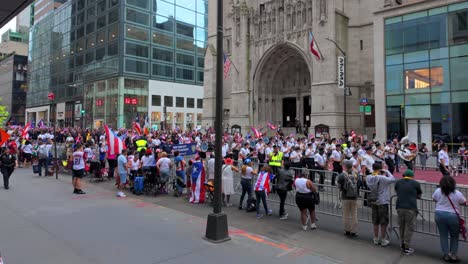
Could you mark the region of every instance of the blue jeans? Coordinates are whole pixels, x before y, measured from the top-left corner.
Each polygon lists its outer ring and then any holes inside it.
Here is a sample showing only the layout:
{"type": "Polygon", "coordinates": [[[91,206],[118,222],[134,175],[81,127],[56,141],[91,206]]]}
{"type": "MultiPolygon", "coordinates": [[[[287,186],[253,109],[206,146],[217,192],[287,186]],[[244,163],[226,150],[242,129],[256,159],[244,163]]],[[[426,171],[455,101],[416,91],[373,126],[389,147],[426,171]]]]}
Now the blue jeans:
{"type": "Polygon", "coordinates": [[[243,178],[241,179],[242,193],[240,197],[239,207],[241,208],[243,204],[243,201],[246,193],[248,196],[247,201],[247,205],[249,205],[251,201],[252,197],[252,180],[250,179],[245,179],[243,178]]]}
{"type": "Polygon", "coordinates": [[[268,214],[269,212],[266,199],[266,193],[263,189],[263,191],[255,191],[257,201],[256,202],[256,212],[258,216],[260,213],[260,202],[262,202],[265,210],[265,214],[268,214]]]}
{"type": "Polygon", "coordinates": [[[439,231],[441,248],[444,255],[451,253],[457,255],[458,248],[459,232],[460,231],[459,226],[459,221],[458,216],[454,213],[439,211],[435,211],[435,220],[439,231]],[[448,237],[450,233],[450,249],[449,246],[448,237]]]}
{"type": "Polygon", "coordinates": [[[176,182],[176,187],[180,194],[181,193],[182,193],[184,189],[185,188],[181,188],[183,187],[179,185],[179,180],[183,183],[185,183],[185,172],[183,171],[177,171],[176,174],[177,177],[176,182]]]}

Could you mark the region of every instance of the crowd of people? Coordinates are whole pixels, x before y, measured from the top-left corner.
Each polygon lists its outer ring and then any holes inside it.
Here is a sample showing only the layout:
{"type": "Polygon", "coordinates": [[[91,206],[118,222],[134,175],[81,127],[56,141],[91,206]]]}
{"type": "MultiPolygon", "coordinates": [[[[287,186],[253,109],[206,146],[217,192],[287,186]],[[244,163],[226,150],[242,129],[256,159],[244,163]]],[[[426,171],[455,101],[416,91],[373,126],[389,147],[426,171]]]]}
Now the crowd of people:
{"type": "MultiPolygon", "coordinates": [[[[371,207],[374,237],[373,243],[384,247],[389,245],[387,230],[390,210],[391,188],[393,184],[397,197],[396,207],[400,229],[401,251],[410,256],[414,251],[410,246],[416,218],[418,213],[417,202],[422,193],[419,183],[414,180],[415,157],[419,156],[421,169],[426,169],[426,161],[429,153],[425,143],[418,147],[407,139],[391,139],[382,143],[353,135],[341,138],[331,138],[325,134],[319,138],[309,137],[286,136],[278,132],[273,137],[244,137],[239,133],[223,135],[222,156],[224,163],[222,167],[222,189],[224,206],[232,206],[231,196],[235,194],[234,173],[240,173],[242,190],[238,206],[239,210],[255,211],[257,219],[274,214],[268,205],[267,196],[276,194],[280,201],[278,217],[282,220],[289,218],[285,206],[287,196],[294,188],[296,204],[300,211],[302,230],[317,229],[315,208],[320,202],[320,194],[326,185],[337,186],[342,202],[345,236],[352,238],[358,237],[358,200],[363,197],[365,205],[371,207]],[[403,178],[397,181],[393,174],[404,168],[403,178]],[[325,171],[334,171],[329,183],[325,171]]],[[[157,178],[158,191],[165,193],[173,168],[175,172],[174,196],[182,196],[186,193],[191,203],[201,203],[205,201],[207,189],[214,178],[215,156],[213,150],[214,130],[184,132],[178,131],[150,131],[145,135],[138,135],[133,130],[121,129],[115,132],[125,143],[126,147],[119,155],[110,154],[104,129],[63,129],[55,133],[50,129],[31,129],[23,139],[19,130],[8,131],[11,135],[0,157],[5,189],[9,188],[8,180],[14,169],[20,164],[25,167],[30,167],[32,163],[37,163],[38,174],[48,175],[54,140],[66,146],[65,158],[72,170],[74,195],[86,194],[81,187],[81,180],[85,175],[91,161],[98,161],[100,168],[106,168],[110,179],[115,179],[119,197],[124,197],[126,188],[137,190],[136,177],[142,174],[157,178]],[[187,144],[194,143],[197,154],[187,161],[179,152],[173,150],[174,144],[187,144]]],[[[436,202],[435,219],[439,232],[444,261],[457,263],[458,238],[460,234],[459,207],[466,204],[466,198],[455,189],[456,183],[450,175],[450,161],[446,144],[440,144],[437,159],[442,176],[438,189],[431,195],[436,202]]],[[[462,159],[467,155],[463,144],[458,152],[462,159]]]]}

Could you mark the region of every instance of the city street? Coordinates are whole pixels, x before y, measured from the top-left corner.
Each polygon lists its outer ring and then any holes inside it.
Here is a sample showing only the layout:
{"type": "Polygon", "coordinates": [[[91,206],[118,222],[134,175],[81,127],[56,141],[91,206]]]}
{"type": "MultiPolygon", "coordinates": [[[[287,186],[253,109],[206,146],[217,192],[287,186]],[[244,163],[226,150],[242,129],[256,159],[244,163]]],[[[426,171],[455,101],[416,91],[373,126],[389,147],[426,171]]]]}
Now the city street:
{"type": "MultiPolygon", "coordinates": [[[[414,240],[416,254],[408,257],[401,255],[394,239],[390,248],[377,247],[371,244],[370,224],[360,224],[360,237],[356,240],[350,240],[341,235],[341,219],[318,214],[318,230],[305,232],[300,230],[297,208],[287,208],[291,218],[282,222],[275,216],[256,219],[254,213],[247,214],[234,206],[226,209],[229,218],[231,241],[217,245],[204,241],[205,219],[211,208],[207,205],[190,205],[185,199],[168,196],[116,198],[113,184],[109,182],[85,185],[86,195],[78,196],[71,194],[70,176],[60,175],[57,181],[55,177],[43,178],[32,176],[31,169],[19,169],[12,175],[11,190],[0,190],[1,223],[0,228],[0,248],[5,264],[70,264],[107,263],[111,264],[144,263],[248,263],[439,263],[439,247],[437,238],[417,235],[414,240]]],[[[467,259],[466,244],[460,244],[461,258],[467,259]]],[[[272,208],[276,211],[278,206],[272,203],[272,208]]],[[[238,202],[235,195],[234,203],[238,202]]]]}

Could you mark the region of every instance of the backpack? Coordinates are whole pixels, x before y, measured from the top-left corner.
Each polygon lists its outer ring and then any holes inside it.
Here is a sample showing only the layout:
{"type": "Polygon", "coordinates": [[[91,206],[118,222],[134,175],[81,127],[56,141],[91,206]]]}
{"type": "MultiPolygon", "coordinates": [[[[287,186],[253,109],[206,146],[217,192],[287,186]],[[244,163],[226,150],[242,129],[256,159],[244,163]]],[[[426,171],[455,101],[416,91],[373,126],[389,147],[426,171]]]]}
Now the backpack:
{"type": "Polygon", "coordinates": [[[378,193],[380,181],[379,183],[378,181],[377,185],[373,186],[370,189],[370,191],[367,196],[367,202],[368,206],[370,206],[376,203],[378,199],[378,193]]]}
{"type": "Polygon", "coordinates": [[[345,172],[343,172],[344,178],[344,182],[342,186],[342,189],[347,199],[348,198],[357,198],[358,195],[357,190],[357,181],[354,175],[354,172],[351,176],[349,175],[345,172]]]}
{"type": "Polygon", "coordinates": [[[40,159],[44,159],[48,158],[49,154],[48,156],[48,152],[45,146],[41,146],[40,148],[39,146],[38,153],[38,158],[40,159]]]}

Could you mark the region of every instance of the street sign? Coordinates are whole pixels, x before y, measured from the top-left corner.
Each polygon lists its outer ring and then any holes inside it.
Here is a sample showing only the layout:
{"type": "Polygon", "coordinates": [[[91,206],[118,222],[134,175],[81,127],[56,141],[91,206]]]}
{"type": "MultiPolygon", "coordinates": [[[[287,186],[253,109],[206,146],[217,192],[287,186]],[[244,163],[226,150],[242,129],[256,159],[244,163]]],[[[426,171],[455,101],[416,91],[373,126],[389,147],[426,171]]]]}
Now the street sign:
{"type": "Polygon", "coordinates": [[[345,88],[345,57],[341,56],[338,56],[338,88],[343,89],[345,88]]]}
{"type": "Polygon", "coordinates": [[[362,105],[360,105],[359,109],[360,113],[364,113],[365,109],[366,108],[362,105]]]}
{"type": "Polygon", "coordinates": [[[360,105],[362,106],[366,106],[368,103],[368,98],[360,98],[360,105]]]}
{"type": "Polygon", "coordinates": [[[366,105],[365,108],[365,115],[372,115],[372,106],[370,105],[366,105]]]}
{"type": "Polygon", "coordinates": [[[55,94],[53,92],[49,92],[47,97],[48,97],[49,100],[54,100],[55,98],[55,94]]]}

